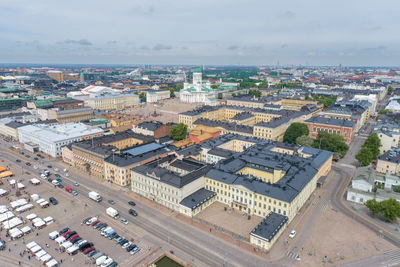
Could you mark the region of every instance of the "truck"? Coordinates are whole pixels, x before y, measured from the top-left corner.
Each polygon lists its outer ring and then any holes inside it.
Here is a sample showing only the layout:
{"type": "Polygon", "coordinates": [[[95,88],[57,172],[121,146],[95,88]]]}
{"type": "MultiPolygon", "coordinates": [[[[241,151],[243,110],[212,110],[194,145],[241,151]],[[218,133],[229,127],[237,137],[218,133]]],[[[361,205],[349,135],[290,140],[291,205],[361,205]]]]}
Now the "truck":
{"type": "Polygon", "coordinates": [[[118,211],[111,207],[110,207],[106,209],[106,213],[111,217],[115,219],[118,219],[119,217],[119,215],[118,211]]]}
{"type": "Polygon", "coordinates": [[[89,194],[88,194],[90,199],[95,200],[93,201],[99,202],[103,199],[101,197],[97,192],[91,191],[93,192],[89,192],[89,194]]]}

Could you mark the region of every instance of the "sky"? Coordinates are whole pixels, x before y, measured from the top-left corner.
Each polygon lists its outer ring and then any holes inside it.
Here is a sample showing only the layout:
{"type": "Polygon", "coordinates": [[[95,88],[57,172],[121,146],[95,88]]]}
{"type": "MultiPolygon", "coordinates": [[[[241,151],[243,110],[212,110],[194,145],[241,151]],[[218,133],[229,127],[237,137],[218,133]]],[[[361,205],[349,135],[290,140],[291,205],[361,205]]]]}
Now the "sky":
{"type": "Polygon", "coordinates": [[[0,63],[99,64],[180,64],[231,65],[322,65],[367,66],[398,66],[400,61],[400,41],[398,13],[400,9],[400,1],[392,0],[281,0],[277,1],[253,0],[203,0],[199,1],[185,0],[142,0],[71,0],[65,1],[43,0],[0,0],[0,63]]]}

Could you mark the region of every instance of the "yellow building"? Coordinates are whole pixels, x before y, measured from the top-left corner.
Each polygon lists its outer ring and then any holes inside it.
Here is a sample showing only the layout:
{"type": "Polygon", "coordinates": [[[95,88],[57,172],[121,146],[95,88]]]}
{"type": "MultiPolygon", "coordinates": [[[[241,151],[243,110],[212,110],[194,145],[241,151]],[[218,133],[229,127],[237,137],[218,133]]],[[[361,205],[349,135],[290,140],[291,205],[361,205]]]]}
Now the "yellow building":
{"type": "Polygon", "coordinates": [[[93,118],[94,118],[93,111],[94,110],[89,107],[83,107],[85,108],[74,109],[62,110],[58,110],[54,109],[50,110],[49,109],[50,117],[54,116],[59,123],[78,122],[84,120],[89,120],[93,118]]]}
{"type": "Polygon", "coordinates": [[[88,99],[87,101],[87,105],[92,108],[96,110],[113,110],[117,109],[121,110],[126,108],[133,107],[139,105],[139,96],[135,94],[122,94],[118,95],[109,95],[92,98],[88,99]]]}
{"type": "Polygon", "coordinates": [[[291,110],[295,110],[300,111],[303,106],[311,104],[312,105],[314,105],[321,111],[323,107],[324,106],[317,101],[313,100],[294,99],[287,98],[289,99],[282,99],[281,101],[281,105],[282,105],[284,109],[291,110]]]}
{"type": "MultiPolygon", "coordinates": [[[[255,215],[266,217],[272,212],[287,217],[287,222],[290,222],[314,191],[319,178],[328,174],[331,168],[333,153],[322,150],[265,141],[252,146],[238,156],[234,156],[222,161],[205,175],[205,188],[218,194],[216,200],[249,215],[255,215]]],[[[270,245],[264,247],[269,249],[270,245]]]]}

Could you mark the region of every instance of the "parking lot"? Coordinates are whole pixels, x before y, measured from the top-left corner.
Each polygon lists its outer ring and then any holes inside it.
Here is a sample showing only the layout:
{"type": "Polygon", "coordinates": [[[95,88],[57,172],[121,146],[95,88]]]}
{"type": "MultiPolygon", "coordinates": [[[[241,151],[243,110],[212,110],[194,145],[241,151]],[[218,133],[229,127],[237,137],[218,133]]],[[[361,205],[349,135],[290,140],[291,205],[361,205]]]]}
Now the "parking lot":
{"type": "MultiPolygon", "coordinates": [[[[125,225],[121,222],[106,215],[102,207],[96,207],[97,203],[89,199],[86,192],[78,185],[74,186],[72,183],[62,182],[65,186],[70,186],[79,193],[75,197],[64,189],[54,185],[46,179],[41,178],[38,173],[41,168],[33,169],[36,162],[32,162],[31,166],[26,165],[25,161],[18,162],[5,159],[0,159],[0,165],[15,173],[13,177],[2,179],[3,183],[0,188],[10,192],[6,195],[0,198],[0,205],[4,205],[10,208],[10,202],[23,198],[33,205],[33,209],[19,213],[14,210],[10,209],[13,214],[24,222],[16,227],[20,229],[26,226],[30,227],[33,231],[13,241],[4,228],[1,232],[0,238],[6,242],[5,250],[0,252],[3,256],[16,264],[20,261],[23,266],[36,266],[44,264],[28,251],[26,245],[33,241],[37,243],[43,250],[63,266],[80,266],[91,263],[89,258],[80,251],[75,255],[69,255],[65,252],[61,252],[60,246],[53,240],[49,240],[49,233],[62,230],[67,227],[76,232],[82,240],[86,240],[93,245],[95,249],[107,255],[120,266],[131,266],[145,258],[153,246],[134,233],[134,224],[125,225]],[[126,240],[137,246],[139,250],[132,256],[129,252],[114,240],[103,237],[99,230],[83,223],[84,218],[96,216],[99,221],[106,223],[115,230],[116,234],[124,236],[126,240]],[[51,216],[55,222],[37,228],[26,217],[32,213],[42,219],[51,216]],[[31,194],[37,194],[39,198],[48,201],[51,196],[57,200],[57,205],[49,204],[47,208],[42,208],[32,199],[31,194]],[[17,193],[17,187],[9,184],[14,179],[17,183],[21,183],[26,187],[17,193]],[[28,182],[33,178],[37,178],[41,183],[37,186],[28,182]]],[[[60,170],[56,172],[50,167],[50,178],[55,179],[55,173],[62,173],[60,177],[64,179],[65,174],[60,170]]],[[[106,201],[105,205],[110,205],[106,201]]]]}

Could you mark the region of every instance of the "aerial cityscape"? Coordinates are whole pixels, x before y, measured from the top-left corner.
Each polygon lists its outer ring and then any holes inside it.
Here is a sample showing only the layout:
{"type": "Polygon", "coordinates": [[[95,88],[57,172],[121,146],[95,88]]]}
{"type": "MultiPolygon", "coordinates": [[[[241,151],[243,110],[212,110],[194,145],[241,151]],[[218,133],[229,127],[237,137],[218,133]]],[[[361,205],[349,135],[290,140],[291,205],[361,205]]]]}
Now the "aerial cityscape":
{"type": "Polygon", "coordinates": [[[361,2],[357,4],[340,0],[330,3],[307,0],[301,3],[268,3],[229,1],[192,3],[180,1],[173,3],[149,1],[70,1],[66,3],[15,1],[0,2],[0,174],[0,266],[99,266],[104,267],[127,266],[174,267],[231,266],[338,266],[351,267],[400,266],[400,75],[397,27],[396,3],[361,2]],[[351,13],[337,7],[346,5],[351,13]]]}

